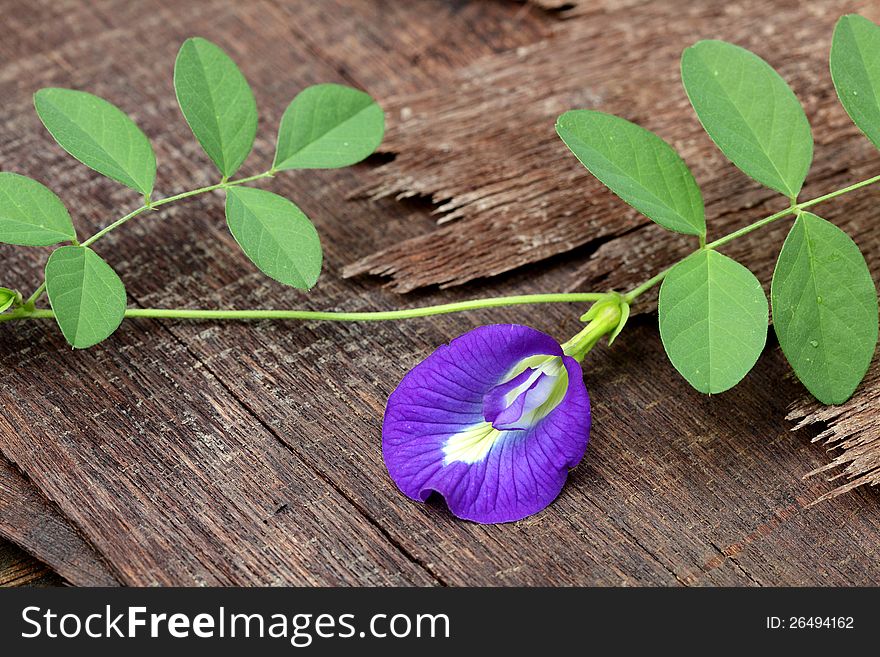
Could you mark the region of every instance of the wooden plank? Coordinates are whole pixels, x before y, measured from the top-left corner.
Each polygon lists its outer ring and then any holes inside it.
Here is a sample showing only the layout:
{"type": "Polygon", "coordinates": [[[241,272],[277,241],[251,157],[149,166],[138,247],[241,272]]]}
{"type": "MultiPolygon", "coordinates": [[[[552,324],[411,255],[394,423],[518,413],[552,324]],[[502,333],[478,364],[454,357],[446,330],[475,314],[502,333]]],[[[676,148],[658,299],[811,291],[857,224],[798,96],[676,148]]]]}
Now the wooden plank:
{"type": "Polygon", "coordinates": [[[50,567],[71,584],[110,586],[118,585],[118,581],[105,562],[53,504],[49,503],[33,485],[5,459],[0,458],[0,535],[6,537],[50,567]]]}
{"type": "MultiPolygon", "coordinates": [[[[390,132],[382,148],[396,157],[380,169],[368,193],[373,197],[430,197],[442,226],[402,241],[385,240],[377,251],[346,268],[347,276],[369,273],[389,277],[393,289],[403,292],[431,285],[451,286],[494,275],[577,249],[582,257],[605,245],[586,266],[580,284],[625,285],[684,253],[684,243],[647,229],[648,221],[624,205],[583,169],[556,136],[553,129],[556,115],[571,108],[590,107],[616,113],[654,130],[679,148],[703,188],[712,235],[719,235],[786,203],[733,169],[702,131],[680,85],[678,59],[683,48],[700,38],[723,38],[754,49],[779,69],[804,102],[817,139],[815,165],[803,194],[806,199],[876,170],[876,151],[856,130],[837,101],[827,70],[827,54],[835,19],[845,12],[860,10],[868,17],[880,19],[875,3],[838,0],[821,3],[806,13],[799,2],[766,3],[750,0],[731,4],[663,2],[564,20],[550,39],[478,61],[432,89],[389,99],[390,132]]],[[[843,227],[863,240],[874,264],[880,263],[880,237],[871,229],[873,215],[835,203],[843,227]]],[[[872,207],[877,191],[865,191],[856,209],[872,207]]],[[[751,252],[751,246],[736,246],[734,251],[751,252]]]]}
{"type": "Polygon", "coordinates": [[[838,499],[834,505],[809,506],[828,486],[819,479],[800,480],[801,475],[826,461],[822,449],[810,449],[806,435],[791,432],[784,416],[788,401],[797,397],[799,386],[791,377],[781,377],[784,365],[780,350],[771,348],[741,385],[725,394],[708,397],[697,393],[670,372],[652,318],[637,318],[634,336],[598,355],[586,377],[596,404],[595,420],[600,429],[592,444],[588,472],[595,468],[598,476],[588,488],[591,498],[612,512],[618,521],[639,537],[639,543],[665,561],[683,584],[717,583],[717,569],[736,570],[740,585],[872,584],[880,574],[876,561],[880,496],[869,492],[838,499]]]}
{"type": "Polygon", "coordinates": [[[64,584],[63,580],[46,566],[27,554],[11,543],[4,541],[0,541],[0,588],[19,586],[41,587],[60,586],[64,584]]]}
{"type": "MultiPolygon", "coordinates": [[[[443,22],[450,27],[447,35],[432,35],[427,32],[414,35],[395,28],[396,33],[410,38],[407,43],[384,44],[378,52],[392,57],[383,73],[376,67],[376,83],[385,79],[389,71],[414,71],[423,79],[432,79],[443,72],[443,63],[427,57],[431,70],[403,65],[421,58],[420,52],[431,44],[447,43],[450,36],[463,36],[454,51],[461,57],[475,57],[493,50],[512,46],[543,33],[540,22],[528,19],[517,7],[504,11],[485,12],[485,5],[473,4],[458,9],[435,1],[429,8],[435,12],[443,11],[443,22]],[[512,16],[517,20],[511,24],[505,24],[503,19],[512,16]]],[[[77,40],[94,38],[107,28],[107,15],[100,6],[85,5],[78,8],[79,20],[71,20],[64,14],[67,10],[54,2],[32,5],[29,12],[11,12],[10,17],[12,32],[2,45],[4,62],[9,63],[27,53],[44,53],[50,60],[55,57],[53,50],[77,40]],[[57,30],[58,22],[64,22],[69,29],[57,30]]],[[[371,30],[370,41],[381,39],[387,32],[380,26],[393,21],[399,29],[416,13],[426,11],[419,3],[396,4],[384,6],[355,3],[349,6],[333,6],[330,11],[316,12],[312,4],[298,8],[309,12],[308,19],[311,23],[332,15],[335,19],[323,27],[326,37],[333,40],[335,36],[329,29],[341,30],[342,37],[356,25],[371,30]]],[[[30,522],[20,525],[10,522],[0,528],[33,551],[41,554],[64,572],[70,546],[62,542],[62,555],[57,554],[58,542],[56,534],[34,533],[30,522]]],[[[8,491],[20,493],[19,498],[26,499],[35,492],[23,478],[17,482],[19,490],[15,492],[12,480],[8,476],[4,482],[8,491]]],[[[114,8],[113,14],[122,22],[142,19],[129,15],[130,5],[114,8]]],[[[78,580],[78,572],[66,572],[73,583],[104,583],[107,577],[78,580]]],[[[278,13],[280,18],[290,19],[280,14],[291,12],[292,7],[263,7],[278,13]]],[[[349,40],[348,47],[363,47],[364,38],[349,40]]],[[[60,525],[66,521],[57,513],[52,521],[60,525]]],[[[19,521],[29,519],[27,515],[14,518],[19,521]]],[[[75,530],[68,528],[68,534],[75,535],[75,530]]],[[[83,544],[84,552],[92,549],[83,544]]],[[[10,469],[9,475],[18,473],[10,469]]]]}
{"type": "MultiPolygon", "coordinates": [[[[373,515],[376,521],[444,583],[734,583],[816,582],[817,563],[826,558],[833,581],[862,581],[877,574],[868,559],[852,564],[851,550],[877,535],[870,522],[830,533],[824,515],[790,508],[796,498],[801,506],[824,490],[819,481],[804,485],[798,477],[823,455],[817,450],[806,458],[802,440],[788,434],[783,420],[786,394],[776,397],[779,360],[768,361],[765,377],[728,400],[710,416],[720,422],[717,441],[725,459],[716,465],[701,442],[681,439],[676,451],[659,441],[644,443],[660,426],[672,437],[693,435],[693,404],[710,405],[672,376],[652,329],[646,327],[629,340],[649,346],[589,375],[597,402],[597,428],[589,459],[558,503],[541,515],[514,526],[488,529],[452,521],[440,510],[402,502],[385,475],[377,446],[383,401],[404,370],[442,341],[482,321],[526,321],[561,336],[576,329],[571,310],[543,310],[524,313],[511,311],[460,318],[447,317],[390,327],[344,327],[315,323],[288,326],[266,323],[248,327],[174,325],[170,328],[196,352],[216,376],[225,381],[294,449],[373,515]],[[805,535],[821,536],[826,553],[770,555],[789,539],[786,525],[773,520],[781,515],[805,526],[805,535]],[[615,405],[624,398],[652,411],[619,415],[615,405]],[[784,447],[770,462],[762,448],[768,434],[784,447]],[[689,481],[695,463],[718,497],[689,481]],[[245,354],[239,346],[246,336],[258,339],[260,345],[245,354]],[[280,390],[288,397],[310,399],[310,403],[278,403],[280,390]],[[654,402],[661,395],[683,401],[668,408],[654,402]],[[642,389],[642,376],[663,385],[663,389],[642,389]],[[669,476],[667,460],[680,460],[674,479],[669,476]],[[628,376],[626,387],[602,382],[628,376]],[[727,416],[728,405],[741,409],[741,415],[727,416]],[[754,576],[740,564],[755,561],[754,576]],[[311,427],[295,433],[288,427],[311,427]],[[656,500],[650,507],[638,502],[656,500]]],[[[399,211],[390,203],[337,205],[339,190],[347,187],[345,173],[333,174],[333,184],[319,188],[292,179],[274,182],[308,206],[326,238],[329,267],[310,304],[315,307],[390,308],[396,300],[363,282],[341,283],[334,274],[345,259],[345,245],[369,244],[382,237],[389,224],[363,221],[370,213],[394,218],[399,211]]],[[[213,274],[188,281],[185,262],[168,273],[210,302],[246,305],[255,294],[273,306],[296,303],[295,295],[255,276],[242,280],[236,268],[240,259],[211,251],[203,255],[213,274]]],[[[485,291],[533,291],[560,281],[553,272],[538,281],[527,275],[485,291]]],[[[185,239],[186,232],[173,232],[154,260],[173,261],[166,244],[185,239]]],[[[169,290],[156,282],[141,301],[156,304],[169,290]]],[[[450,299],[450,295],[430,295],[419,301],[450,299]]],[[[201,223],[186,228],[199,233],[201,223]]]]}
{"type": "MultiPolygon", "coordinates": [[[[126,584],[335,583],[430,583],[434,580],[401,552],[347,500],[308,469],[264,428],[167,331],[130,327],[108,351],[72,352],[43,327],[31,326],[4,334],[4,351],[17,354],[15,369],[4,369],[0,382],[6,412],[0,423],[3,450],[81,528],[126,584]]],[[[4,116],[2,161],[61,185],[70,206],[89,209],[85,224],[104,222],[104,213],[134,200],[51,149],[28,107],[31,90],[54,82],[89,88],[132,109],[150,135],[161,135],[166,116],[155,116],[156,106],[138,95],[168,85],[168,71],[153,70],[157,52],[170,64],[181,36],[162,32],[162,25],[185,31],[207,11],[214,19],[217,30],[231,40],[247,28],[239,22],[232,3],[180,6],[141,7],[141,19],[104,33],[95,41],[70,43],[51,54],[55,61],[78,60],[74,71],[47,65],[44,54],[20,59],[0,74],[8,109],[4,116]],[[108,47],[127,52],[128,60],[105,57],[108,47]],[[133,38],[133,31],[153,34],[152,38],[133,38]],[[56,169],[42,167],[55,156],[56,169]],[[39,161],[38,171],[28,170],[28,164],[39,161]],[[16,140],[27,133],[27,143],[16,140]]],[[[17,248],[7,260],[13,285],[34,274],[39,261],[17,248]]],[[[111,251],[110,261],[126,271],[126,259],[142,253],[133,234],[127,251],[111,251]]],[[[174,170],[174,156],[169,156],[160,185],[187,173],[187,166],[174,170]]],[[[171,93],[160,110],[179,122],[171,93]]],[[[161,136],[155,140],[161,161],[167,154],[161,136]]],[[[115,19],[111,8],[104,5],[108,19],[115,19]]],[[[264,61],[276,59],[266,51],[264,61]]]]}
{"type": "Polygon", "coordinates": [[[9,333],[4,342],[22,352],[38,345],[22,363],[33,378],[25,382],[16,374],[0,376],[0,388],[20,401],[0,418],[3,448],[85,533],[126,584],[256,584],[427,583],[431,581],[336,491],[329,487],[263,429],[209,373],[167,331],[131,326],[122,331],[112,347],[81,356],[36,325],[9,333]]]}
{"type": "MultiPolygon", "coordinates": [[[[864,583],[876,578],[880,508],[866,492],[836,500],[833,507],[800,508],[827,489],[821,480],[800,481],[800,474],[823,463],[824,452],[786,429],[784,407],[798,393],[792,382],[779,383],[783,366],[773,350],[738,390],[709,399],[692,392],[665,361],[652,321],[637,317],[624,339],[590,358],[586,377],[594,401],[595,427],[588,455],[557,502],[544,513],[511,525],[486,527],[455,521],[442,509],[404,500],[386,476],[379,447],[383,403],[404,372],[439,344],[482,322],[523,321],[564,339],[578,329],[578,308],[559,307],[485,312],[385,325],[277,324],[226,325],[131,321],[109,343],[89,352],[69,352],[48,323],[4,327],[3,349],[17,354],[17,370],[2,373],[2,401],[17,400],[9,420],[26,429],[21,436],[0,425],[3,447],[130,582],[262,582],[269,567],[285,582],[501,584],[695,584],[864,583]]],[[[155,62],[172,61],[177,39],[198,23],[200,34],[220,42],[242,61],[266,116],[253,158],[266,165],[271,156],[271,132],[293,88],[333,75],[336,63],[329,52],[302,52],[273,12],[261,5],[214,3],[201,13],[179,3],[167,10],[150,9],[137,25],[139,40],[120,26],[106,40],[53,52],[53,59],[79,65],[61,73],[38,56],[18,60],[15,72],[0,75],[8,107],[0,135],[17,134],[21,141],[0,143],[1,158],[62,183],[66,201],[81,209],[76,221],[93,229],[132,200],[48,148],[26,104],[30,88],[51,81],[84,86],[121,102],[147,129],[160,151],[160,189],[173,191],[208,182],[206,163],[179,118],[172,99],[156,93],[168,76],[155,62]]],[[[128,283],[131,300],[140,305],[259,306],[358,309],[395,307],[407,302],[369,280],[341,280],[341,267],[381,243],[431,227],[423,208],[390,200],[342,202],[348,190],[367,181],[363,168],[276,178],[270,188],[295,199],[316,221],[328,253],[325,277],[308,297],[265,280],[245,261],[223,229],[221,198],[207,197],[126,227],[100,247],[128,283]]],[[[415,300],[426,303],[487,294],[558,289],[572,281],[572,262],[561,259],[461,290],[422,292],[415,300]]],[[[39,263],[16,252],[7,260],[18,285],[34,275],[39,263]]]]}
{"type": "Polygon", "coordinates": [[[340,76],[353,80],[375,94],[384,96],[387,89],[397,94],[431,88],[457,70],[486,55],[502,52],[537,41],[549,35],[555,19],[531,5],[515,2],[450,2],[446,0],[417,0],[405,2],[353,2],[349,0],[324,0],[319,3],[271,3],[265,8],[306,44],[314,55],[327,59],[331,54],[335,70],[340,76]]]}
{"type": "MultiPolygon", "coordinates": [[[[7,81],[12,84],[20,82],[22,78],[21,71],[18,67],[26,68],[29,66],[35,66],[46,65],[45,61],[42,61],[44,56],[57,62],[65,64],[68,56],[73,57],[67,53],[75,52],[79,54],[81,43],[75,43],[73,44],[65,44],[65,48],[31,58],[29,61],[20,61],[12,72],[8,72],[7,81]]],[[[228,28],[228,23],[233,20],[232,16],[228,15],[229,11],[225,14],[221,11],[214,12],[214,18],[217,22],[222,24],[218,29],[223,35],[228,36],[231,32],[228,28]]],[[[34,263],[30,261],[18,262],[18,268],[24,268],[24,272],[21,272],[20,278],[24,279],[29,274],[34,273],[33,265],[34,263]]],[[[106,74],[106,66],[116,66],[119,63],[112,64],[96,51],[96,56],[95,63],[102,68],[102,73],[106,74]]],[[[307,70],[308,62],[308,53],[297,52],[296,55],[297,60],[303,62],[300,70],[307,70]]],[[[92,24],[96,22],[90,11],[86,12],[85,17],[80,18],[81,22],[92,24]]],[[[293,94],[289,89],[284,90],[279,90],[279,93],[284,94],[284,102],[288,101],[293,94]]],[[[117,34],[114,34],[111,39],[113,43],[123,43],[124,39],[117,34]]],[[[75,81],[68,80],[65,84],[78,84],[87,85],[87,82],[81,78],[75,81]]],[[[124,577],[128,582],[137,581],[131,579],[132,576],[137,577],[141,574],[124,573],[124,577]]],[[[36,17],[32,17],[30,22],[34,27],[39,26],[43,23],[36,17]]],[[[190,140],[185,134],[185,128],[178,131],[185,136],[181,141],[185,143],[190,140]]],[[[26,111],[20,119],[34,123],[31,118],[27,116],[26,111]]],[[[303,74],[300,78],[300,85],[303,84],[303,80],[308,81],[313,81],[303,74]]],[[[283,108],[283,104],[279,103],[275,110],[277,116],[283,108]]],[[[175,39],[171,38],[167,40],[171,47],[176,47],[175,39]]],[[[397,581],[397,576],[393,572],[388,576],[392,578],[390,581],[397,581]]],[[[45,139],[39,132],[32,130],[33,134],[38,135],[37,139],[45,139]]],[[[192,14],[193,16],[205,10],[205,7],[199,7],[197,11],[192,14]]],[[[222,8],[229,8],[228,3],[219,3],[218,6],[222,8]]],[[[100,17],[103,23],[113,12],[100,17]]],[[[17,161],[16,155],[9,156],[9,161],[17,161]]],[[[267,12],[260,20],[270,20],[267,12]]],[[[62,70],[70,71],[71,67],[63,65],[62,70]]],[[[27,79],[30,83],[32,81],[29,75],[25,75],[23,79],[27,79]]],[[[477,39],[477,43],[484,46],[484,42],[481,39],[477,39]]],[[[160,11],[160,16],[152,18],[154,20],[162,20],[160,11]]],[[[185,11],[182,15],[178,13],[178,18],[187,16],[185,11]]],[[[255,11],[253,15],[259,16],[261,11],[255,11]]],[[[424,581],[424,579],[420,580],[417,577],[411,581],[424,581]]],[[[45,11],[51,11],[51,7],[46,6],[45,11]]],[[[142,23],[142,20],[138,20],[131,23],[142,23]]],[[[268,135],[264,142],[270,142],[268,135]]],[[[160,344],[159,349],[161,351],[165,349],[160,344]]],[[[108,34],[104,33],[103,38],[108,38],[108,34]]],[[[90,178],[93,176],[86,174],[85,178],[90,178]]],[[[180,579],[176,581],[188,582],[184,579],[180,579]]],[[[91,33],[90,30],[84,28],[84,31],[91,33]]],[[[100,33],[100,30],[94,30],[94,33],[100,33]]],[[[59,158],[60,162],[64,162],[64,158],[59,158]]],[[[251,20],[247,15],[244,20],[251,20]]],[[[14,134],[14,129],[7,134],[14,134]]],[[[82,171],[78,171],[73,174],[74,176],[82,171]]],[[[115,560],[119,555],[113,555],[115,560]]],[[[47,70],[52,67],[46,66],[47,70]]],[[[177,119],[176,115],[172,120],[177,119]]],[[[266,9],[266,7],[256,9],[266,9]]],[[[100,73],[95,76],[100,77],[100,73]]],[[[107,95],[112,97],[109,92],[107,95]]],[[[14,272],[13,275],[20,273],[14,272]]],[[[124,561],[125,556],[121,557],[124,561]]],[[[138,19],[144,19],[142,16],[138,19]]],[[[127,86],[126,82],[122,84],[127,86]]],[[[13,269],[17,268],[13,265],[13,269]]],[[[133,18],[129,15],[128,18],[133,18]]],[[[26,105],[21,106],[26,108],[26,105]]]]}

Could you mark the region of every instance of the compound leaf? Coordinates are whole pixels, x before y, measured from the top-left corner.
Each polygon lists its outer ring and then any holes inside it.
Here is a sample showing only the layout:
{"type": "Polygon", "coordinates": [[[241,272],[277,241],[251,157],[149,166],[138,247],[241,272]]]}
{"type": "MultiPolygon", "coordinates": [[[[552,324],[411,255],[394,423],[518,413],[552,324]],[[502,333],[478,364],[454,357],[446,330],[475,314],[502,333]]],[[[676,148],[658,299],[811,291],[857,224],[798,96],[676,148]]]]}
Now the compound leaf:
{"type": "Polygon", "coordinates": [[[189,126],[202,147],[224,176],[229,177],[235,173],[250,153],[257,130],[258,117],[255,99],[248,82],[235,63],[220,47],[202,38],[189,38],[182,44],[175,63],[174,84],[179,106],[189,126]]]}
{"type": "Polygon", "coordinates": [[[830,56],[830,67],[833,82],[841,103],[853,121],[876,147],[880,148],[880,68],[880,27],[869,20],[858,15],[848,15],[840,18],[835,28],[830,56]]]}
{"type": "Polygon", "coordinates": [[[298,169],[320,169],[344,167],[361,161],[373,153],[381,142],[384,134],[384,114],[380,106],[366,93],[346,86],[335,84],[319,84],[307,88],[297,95],[285,111],[280,124],[273,168],[277,170],[298,169]]]}
{"type": "Polygon", "coordinates": [[[740,170],[759,182],[793,199],[800,191],[812,161],[813,142],[809,124],[799,101],[783,79],[767,62],[748,50],[722,41],[709,40],[699,42],[684,51],[681,63],[682,80],[688,96],[705,130],[720,149],[740,170]]]}
{"type": "Polygon", "coordinates": [[[81,91],[57,88],[43,88],[34,95],[35,108],[42,122],[58,144],[72,156],[87,166],[147,196],[152,193],[156,171],[156,159],[149,141],[137,125],[120,109],[100,97],[81,91]]]}
{"type": "Polygon", "coordinates": [[[0,243],[30,246],[48,246],[77,239],[76,233],[69,214],[65,206],[53,192],[37,181],[14,173],[2,172],[0,176],[0,243]]]}

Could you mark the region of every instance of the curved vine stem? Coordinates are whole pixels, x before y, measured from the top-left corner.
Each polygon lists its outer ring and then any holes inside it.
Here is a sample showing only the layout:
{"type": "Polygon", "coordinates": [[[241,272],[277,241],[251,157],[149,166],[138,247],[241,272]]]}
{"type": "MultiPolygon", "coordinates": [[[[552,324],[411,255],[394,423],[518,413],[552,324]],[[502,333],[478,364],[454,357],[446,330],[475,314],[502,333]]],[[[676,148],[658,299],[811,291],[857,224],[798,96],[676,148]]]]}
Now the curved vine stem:
{"type": "MultiPolygon", "coordinates": [[[[423,317],[496,307],[550,303],[579,303],[594,302],[607,298],[608,293],[551,293],[487,298],[403,310],[358,312],[293,310],[172,309],[154,308],[125,310],[125,318],[159,318],[201,320],[313,320],[336,321],[383,321],[423,317]]],[[[804,202],[794,203],[787,208],[763,218],[713,241],[701,245],[700,249],[716,249],[787,216],[794,215],[825,201],[879,182],[879,175],[804,202]]],[[[147,201],[144,205],[115,221],[80,244],[89,246],[133,218],[149,210],[184,199],[209,192],[273,176],[275,172],[271,169],[260,174],[231,181],[226,181],[182,193],[155,201],[147,201]]],[[[35,309],[34,304],[46,289],[44,281],[31,296],[16,310],[0,315],[0,321],[53,318],[54,312],[48,309],[35,309]]],[[[642,294],[663,281],[674,265],[655,275],[623,295],[623,300],[629,305],[642,294]]]]}
{"type": "MultiPolygon", "coordinates": [[[[880,181],[880,175],[856,183],[827,194],[799,203],[793,203],[788,208],[763,218],[704,245],[694,253],[704,249],[716,249],[785,217],[795,215],[805,210],[821,203],[876,183],[880,181]]],[[[630,304],[639,296],[661,282],[673,267],[693,253],[679,260],[671,266],[634,288],[624,295],[624,300],[630,304]]]]}
{"type": "MultiPolygon", "coordinates": [[[[356,322],[365,321],[381,321],[424,317],[496,307],[553,303],[583,303],[599,301],[609,295],[602,293],[549,293],[545,294],[519,295],[479,299],[431,306],[389,311],[348,312],[340,311],[274,310],[226,310],[170,309],[154,308],[125,310],[125,318],[150,318],[204,320],[322,320],[356,322]]],[[[0,321],[53,318],[54,312],[48,309],[29,310],[22,308],[14,312],[0,316],[0,321]]]]}

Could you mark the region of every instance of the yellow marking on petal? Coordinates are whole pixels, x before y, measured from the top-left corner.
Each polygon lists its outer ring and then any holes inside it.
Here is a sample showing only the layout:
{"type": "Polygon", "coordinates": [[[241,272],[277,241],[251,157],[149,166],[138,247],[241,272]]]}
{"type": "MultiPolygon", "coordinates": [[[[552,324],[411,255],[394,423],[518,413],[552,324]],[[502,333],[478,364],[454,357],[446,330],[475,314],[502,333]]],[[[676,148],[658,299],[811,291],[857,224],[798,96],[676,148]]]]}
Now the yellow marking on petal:
{"type": "Polygon", "coordinates": [[[488,455],[492,447],[503,432],[496,429],[488,422],[482,422],[449,437],[443,447],[445,465],[458,461],[470,464],[484,460],[488,455]]]}

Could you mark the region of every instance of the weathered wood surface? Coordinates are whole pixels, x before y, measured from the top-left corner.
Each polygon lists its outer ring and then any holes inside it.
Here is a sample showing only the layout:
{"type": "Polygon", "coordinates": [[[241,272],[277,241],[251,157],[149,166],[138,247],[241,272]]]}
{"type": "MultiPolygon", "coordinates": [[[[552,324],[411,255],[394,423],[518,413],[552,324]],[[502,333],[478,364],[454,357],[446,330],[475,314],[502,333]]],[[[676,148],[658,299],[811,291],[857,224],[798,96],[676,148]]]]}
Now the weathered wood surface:
{"type": "MultiPolygon", "coordinates": [[[[404,292],[430,285],[449,286],[500,273],[579,248],[583,255],[604,244],[612,257],[593,257],[576,284],[590,287],[598,283],[622,287],[638,281],[686,252],[687,240],[674,241],[658,230],[641,232],[650,222],[622,203],[586,172],[554,133],[555,118],[567,109],[588,107],[619,114],[658,133],[677,147],[703,188],[711,235],[720,235],[788,202],[750,180],[729,164],[699,126],[680,83],[678,63],[682,49],[700,38],[723,38],[753,49],[779,68],[803,101],[817,140],[815,162],[802,198],[809,198],[878,169],[878,153],[853,125],[836,99],[826,62],[834,22],[841,14],[858,10],[874,20],[880,17],[877,3],[836,0],[812,4],[809,12],[796,0],[769,3],[750,0],[733,3],[659,2],[561,21],[552,38],[478,61],[433,88],[389,100],[390,131],[382,147],[396,158],[376,171],[376,181],[365,191],[373,197],[430,197],[436,204],[441,228],[403,241],[384,241],[383,248],[346,268],[348,275],[367,273],[391,276],[393,289],[404,292]]],[[[873,205],[879,193],[871,190],[835,213],[872,256],[872,264],[880,264],[880,236],[856,202],[873,205]]],[[[734,248],[749,254],[751,246],[739,244],[734,248]]]]}
{"type": "MultiPolygon", "coordinates": [[[[551,131],[555,116],[572,107],[589,107],[617,113],[643,124],[673,142],[694,170],[705,194],[711,235],[718,236],[784,207],[787,202],[737,172],[712,144],[693,115],[679,80],[678,58],[682,49],[700,37],[723,38],[753,49],[779,68],[804,102],[816,136],[815,161],[802,197],[807,199],[875,174],[880,160],[876,150],[852,124],[837,100],[826,66],[833,23],[843,13],[858,12],[877,21],[880,9],[876,3],[842,0],[812,4],[808,13],[800,2],[677,3],[686,19],[669,20],[669,5],[620,7],[597,18],[594,3],[577,2],[551,37],[534,45],[480,60],[432,89],[390,99],[389,110],[394,123],[383,148],[397,157],[379,169],[367,191],[371,197],[431,197],[442,227],[406,240],[380,244],[379,250],[345,268],[349,277],[367,273],[391,277],[391,288],[403,292],[430,285],[450,286],[501,273],[571,251],[588,256],[573,268],[564,289],[630,289],[688,252],[693,240],[671,236],[625,205],[587,174],[551,131]]],[[[880,421],[875,411],[880,394],[880,362],[876,362],[859,396],[842,409],[819,409],[806,397],[792,415],[807,424],[831,423],[822,436],[840,452],[828,473],[842,485],[831,494],[844,493],[856,485],[880,483],[880,421]]],[[[848,231],[860,245],[880,281],[880,236],[874,219],[880,191],[872,189],[818,208],[819,212],[848,231]]],[[[748,264],[768,286],[777,249],[754,248],[756,242],[782,244],[787,222],[725,248],[732,256],[748,264]]],[[[654,292],[635,311],[653,311],[654,292]]]]}
{"type": "MultiPolygon", "coordinates": [[[[0,449],[89,542],[121,583],[574,584],[867,584],[877,581],[880,493],[861,490],[815,507],[806,506],[830,488],[821,478],[800,479],[828,460],[807,433],[792,433],[784,411],[800,393],[773,347],[736,391],[707,399],[691,390],[667,365],[651,318],[635,318],[628,337],[592,356],[585,376],[594,401],[595,426],[588,454],[557,502],[544,513],[512,525],[484,527],[453,520],[442,508],[407,502],[386,477],[379,446],[383,402],[404,372],[439,344],[482,322],[524,322],[563,338],[577,330],[578,308],[558,307],[484,312],[386,325],[278,324],[225,325],[130,321],[108,343],[86,352],[71,352],[49,322],[4,326],[0,344],[7,356],[0,378],[0,449]]],[[[125,3],[36,5],[16,12],[15,38],[0,43],[4,64],[0,68],[0,166],[38,177],[61,191],[85,234],[137,202],[131,195],[74,163],[51,144],[29,106],[32,90],[52,83],[100,93],[132,113],[153,140],[160,160],[159,189],[167,194],[211,181],[210,167],[179,116],[170,86],[171,63],[180,40],[195,33],[217,41],[240,61],[262,108],[261,131],[248,172],[271,160],[272,134],[287,101],[305,84],[333,79],[363,85],[382,100],[431,89],[467,62],[537,42],[558,27],[559,16],[510,3],[388,3],[334,0],[332,14],[313,3],[125,3]]],[[[371,166],[278,177],[267,186],[296,200],[315,219],[326,249],[325,277],[308,297],[270,282],[251,268],[224,230],[220,197],[199,199],[131,224],[98,247],[124,277],[132,305],[380,309],[490,294],[552,290],[579,286],[581,253],[574,252],[464,289],[420,292],[403,299],[369,278],[341,279],[341,268],[376,249],[435,229],[427,208],[389,198],[345,200],[350,191],[369,184],[371,166]]],[[[3,285],[30,287],[46,253],[4,248],[3,285]]],[[[765,199],[730,171],[714,193],[718,216],[765,199]]],[[[662,26],[679,14],[678,4],[660,3],[650,10],[662,26]]],[[[609,39],[618,44],[614,11],[590,13],[590,21],[609,21],[609,39]]],[[[588,184],[573,164],[561,187],[588,184]]],[[[720,26],[750,19],[735,4],[720,26]]],[[[696,12],[693,34],[707,35],[707,18],[696,12]]],[[[784,12],[773,23],[784,33],[788,29],[784,12]]]]}
{"type": "MultiPolygon", "coordinates": [[[[73,529],[66,517],[44,498],[40,491],[7,461],[0,457],[0,535],[14,538],[20,547],[37,557],[72,584],[112,586],[118,584],[117,579],[89,542],[73,529]]],[[[21,564],[21,560],[16,559],[9,563],[21,564]]]]}
{"type": "Polygon", "coordinates": [[[11,543],[0,540],[0,588],[5,587],[28,586],[32,587],[45,586],[59,586],[64,584],[63,580],[45,565],[41,563],[11,543]]]}

